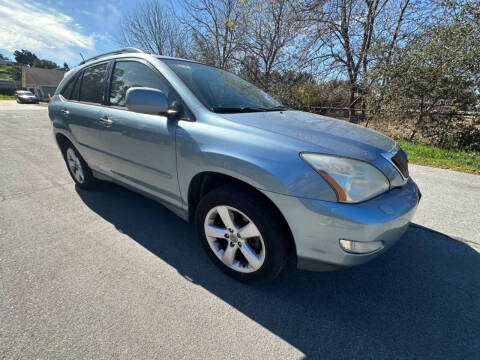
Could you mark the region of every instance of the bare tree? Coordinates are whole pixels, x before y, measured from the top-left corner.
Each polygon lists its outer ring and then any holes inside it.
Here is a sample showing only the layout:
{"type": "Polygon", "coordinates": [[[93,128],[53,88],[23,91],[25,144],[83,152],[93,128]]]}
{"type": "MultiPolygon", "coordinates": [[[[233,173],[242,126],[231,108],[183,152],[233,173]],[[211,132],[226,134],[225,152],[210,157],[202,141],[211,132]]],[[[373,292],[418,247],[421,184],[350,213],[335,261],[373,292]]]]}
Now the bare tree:
{"type": "Polygon", "coordinates": [[[305,22],[309,24],[309,32],[307,36],[310,40],[309,45],[303,56],[306,60],[316,62],[321,70],[329,72],[329,76],[336,72],[341,77],[346,76],[350,85],[349,104],[351,121],[354,117],[354,109],[362,98],[369,87],[367,76],[369,67],[376,61],[389,61],[398,43],[406,39],[405,34],[411,35],[416,31],[420,21],[427,21],[421,16],[425,13],[425,6],[428,2],[416,0],[306,0],[299,14],[305,22]],[[403,28],[408,22],[408,30],[403,28]]]}
{"type": "Polygon", "coordinates": [[[150,53],[155,53],[162,55],[184,57],[188,55],[188,36],[176,19],[171,9],[158,0],[149,0],[138,5],[133,12],[124,16],[120,26],[120,37],[118,40],[122,45],[138,47],[150,53]]]}
{"type": "Polygon", "coordinates": [[[372,42],[375,26],[375,21],[388,0],[336,0],[324,1],[314,0],[306,5],[305,9],[315,28],[312,40],[313,57],[321,62],[323,66],[328,65],[329,70],[336,69],[346,73],[350,86],[349,104],[350,112],[351,120],[354,114],[354,108],[359,98],[357,95],[361,73],[368,65],[367,58],[372,42]]]}
{"type": "Polygon", "coordinates": [[[286,68],[295,51],[293,51],[294,43],[300,32],[300,23],[297,19],[294,9],[298,2],[294,0],[250,0],[244,2],[242,14],[243,14],[242,31],[244,35],[240,46],[243,54],[241,59],[242,69],[250,78],[264,89],[269,90],[271,86],[271,75],[274,70],[279,70],[282,65],[286,68]]]}
{"type": "Polygon", "coordinates": [[[239,39],[241,35],[238,30],[238,25],[242,19],[241,12],[242,2],[237,0],[182,0],[183,7],[187,16],[179,19],[189,29],[193,39],[195,48],[196,56],[199,60],[218,67],[224,69],[231,67],[235,52],[238,51],[239,39]]]}

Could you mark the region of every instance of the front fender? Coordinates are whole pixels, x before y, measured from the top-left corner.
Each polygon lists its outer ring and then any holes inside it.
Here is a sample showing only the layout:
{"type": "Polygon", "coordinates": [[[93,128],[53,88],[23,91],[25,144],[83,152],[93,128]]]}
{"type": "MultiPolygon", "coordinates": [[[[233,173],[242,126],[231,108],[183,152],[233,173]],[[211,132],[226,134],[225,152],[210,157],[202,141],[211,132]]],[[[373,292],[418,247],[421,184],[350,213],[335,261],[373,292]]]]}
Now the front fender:
{"type": "Polygon", "coordinates": [[[191,182],[195,175],[204,172],[214,172],[230,176],[242,181],[258,189],[291,196],[336,201],[336,194],[320,175],[299,157],[300,148],[296,141],[281,135],[266,134],[262,129],[247,133],[245,129],[226,128],[204,123],[182,122],[176,129],[177,167],[180,190],[183,200],[188,203],[188,190],[191,182]]]}

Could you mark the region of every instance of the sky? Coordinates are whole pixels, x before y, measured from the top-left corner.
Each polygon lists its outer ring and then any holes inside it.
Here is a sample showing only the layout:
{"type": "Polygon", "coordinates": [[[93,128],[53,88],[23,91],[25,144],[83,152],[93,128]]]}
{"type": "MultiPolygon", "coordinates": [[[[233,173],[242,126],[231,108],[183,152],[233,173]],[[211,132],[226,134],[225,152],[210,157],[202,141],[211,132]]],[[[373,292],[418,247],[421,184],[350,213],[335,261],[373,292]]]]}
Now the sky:
{"type": "Polygon", "coordinates": [[[80,52],[85,58],[120,47],[116,41],[119,22],[123,14],[132,11],[141,0],[39,0],[0,0],[0,53],[14,60],[13,52],[18,49],[27,49],[36,54],[39,58],[51,60],[62,66],[65,61],[72,67],[81,61],[80,52]]]}

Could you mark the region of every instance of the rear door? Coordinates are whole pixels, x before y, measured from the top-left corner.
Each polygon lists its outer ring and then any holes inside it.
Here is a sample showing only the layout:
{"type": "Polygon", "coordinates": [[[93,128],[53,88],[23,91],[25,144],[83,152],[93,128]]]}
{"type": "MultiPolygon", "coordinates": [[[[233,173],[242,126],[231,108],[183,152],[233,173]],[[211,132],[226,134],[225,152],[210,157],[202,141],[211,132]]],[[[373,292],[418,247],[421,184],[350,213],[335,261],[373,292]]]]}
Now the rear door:
{"type": "Polygon", "coordinates": [[[105,142],[106,134],[109,124],[102,121],[102,115],[105,109],[105,98],[107,70],[110,63],[106,62],[86,67],[77,78],[72,91],[71,98],[66,108],[70,130],[79,148],[78,149],[91,168],[104,170],[108,169],[105,142]]]}
{"type": "Polygon", "coordinates": [[[147,62],[139,59],[117,60],[114,65],[109,86],[109,106],[108,113],[103,114],[110,123],[106,146],[108,153],[112,154],[109,160],[111,176],[138,189],[154,195],[178,207],[182,206],[176,171],[175,133],[177,120],[169,120],[165,114],[155,115],[136,113],[127,110],[125,106],[125,97],[127,90],[131,87],[146,87],[158,89],[166,95],[170,102],[178,98],[176,94],[167,81],[156,69],[147,62]]]}

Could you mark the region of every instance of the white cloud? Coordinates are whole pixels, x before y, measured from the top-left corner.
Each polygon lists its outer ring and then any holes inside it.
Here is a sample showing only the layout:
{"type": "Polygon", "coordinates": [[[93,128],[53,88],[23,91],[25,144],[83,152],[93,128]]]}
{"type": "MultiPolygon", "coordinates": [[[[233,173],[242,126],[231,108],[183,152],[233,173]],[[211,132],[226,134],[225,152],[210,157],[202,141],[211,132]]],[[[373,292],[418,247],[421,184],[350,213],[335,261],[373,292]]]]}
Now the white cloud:
{"type": "Polygon", "coordinates": [[[94,35],[83,35],[77,30],[79,29],[72,18],[51,8],[39,5],[33,2],[22,2],[14,0],[0,0],[0,48],[12,51],[23,48],[35,52],[46,54],[50,54],[54,57],[68,57],[75,53],[74,48],[78,48],[90,50],[94,49],[94,35]]]}

